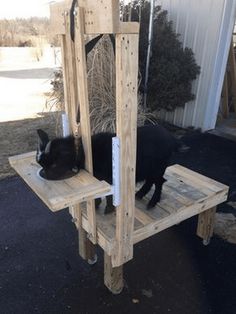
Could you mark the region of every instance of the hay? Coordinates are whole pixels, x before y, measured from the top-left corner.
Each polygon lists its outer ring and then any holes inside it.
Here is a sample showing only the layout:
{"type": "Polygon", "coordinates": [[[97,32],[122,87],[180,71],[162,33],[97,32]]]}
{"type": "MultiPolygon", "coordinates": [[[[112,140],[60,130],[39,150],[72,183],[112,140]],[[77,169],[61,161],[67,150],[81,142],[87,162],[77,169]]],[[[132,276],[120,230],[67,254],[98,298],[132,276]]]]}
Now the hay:
{"type": "MultiPolygon", "coordinates": [[[[95,133],[105,131],[109,131],[114,132],[116,123],[116,111],[115,88],[115,61],[113,49],[109,36],[104,36],[97,45],[95,49],[88,55],[88,82],[91,124],[92,133],[95,133]]],[[[145,112],[142,106],[142,100],[140,94],[138,97],[138,126],[143,125],[147,120],[151,122],[153,121],[153,115],[149,112],[145,112]]]]}
{"type": "MultiPolygon", "coordinates": [[[[92,134],[106,131],[115,132],[116,118],[115,80],[115,61],[113,49],[109,36],[104,36],[89,54],[87,59],[88,79],[88,89],[90,109],[90,117],[92,134]]],[[[64,99],[62,75],[62,69],[54,73],[54,79],[51,83],[53,87],[48,104],[52,107],[60,108],[62,111],[64,108],[64,99]]],[[[139,94],[138,99],[138,126],[142,125],[147,121],[151,122],[154,121],[154,117],[150,112],[143,110],[141,97],[139,94]]]]}

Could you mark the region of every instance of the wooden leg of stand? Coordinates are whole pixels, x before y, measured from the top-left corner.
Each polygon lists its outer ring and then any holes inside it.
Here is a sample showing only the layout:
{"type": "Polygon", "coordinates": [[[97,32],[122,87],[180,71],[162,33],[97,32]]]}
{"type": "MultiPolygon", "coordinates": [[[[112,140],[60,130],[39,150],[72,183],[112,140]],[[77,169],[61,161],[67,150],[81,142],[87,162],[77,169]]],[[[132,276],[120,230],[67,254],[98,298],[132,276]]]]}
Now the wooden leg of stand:
{"type": "Polygon", "coordinates": [[[213,234],[214,224],[215,217],[216,207],[211,208],[199,214],[198,219],[197,235],[203,239],[203,244],[205,245],[209,244],[211,238],[213,234]]]}
{"type": "Polygon", "coordinates": [[[111,258],[112,257],[108,256],[104,251],[104,283],[109,290],[114,294],[118,294],[121,293],[122,290],[124,285],[123,276],[123,266],[116,267],[112,267],[111,258]]]}
{"type": "Polygon", "coordinates": [[[87,236],[87,232],[82,228],[82,209],[80,204],[73,206],[73,212],[77,229],[78,229],[79,239],[79,253],[81,257],[85,260],[87,260],[89,264],[93,264],[97,262],[96,248],[94,244],[89,240],[87,236]]]}
{"type": "Polygon", "coordinates": [[[79,253],[82,258],[88,261],[89,264],[95,264],[97,261],[97,257],[96,253],[95,246],[87,237],[87,233],[82,227],[78,229],[79,235],[79,253]]]}

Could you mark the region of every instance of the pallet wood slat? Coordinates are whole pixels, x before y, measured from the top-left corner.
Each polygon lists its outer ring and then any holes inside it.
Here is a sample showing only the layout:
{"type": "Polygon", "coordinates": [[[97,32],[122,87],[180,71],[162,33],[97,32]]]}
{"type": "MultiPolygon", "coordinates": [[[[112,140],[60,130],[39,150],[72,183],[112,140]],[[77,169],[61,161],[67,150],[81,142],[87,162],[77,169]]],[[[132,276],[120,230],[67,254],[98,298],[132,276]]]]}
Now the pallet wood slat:
{"type": "Polygon", "coordinates": [[[195,215],[197,215],[218,204],[225,201],[227,198],[227,192],[223,192],[221,193],[216,195],[201,203],[195,203],[191,207],[187,207],[184,209],[175,213],[171,214],[165,218],[159,221],[155,221],[155,222],[145,226],[145,227],[139,230],[135,230],[133,237],[133,240],[134,244],[139,242],[151,236],[183,221],[190,218],[195,215]]]}
{"type": "Polygon", "coordinates": [[[226,187],[226,185],[200,174],[191,170],[180,165],[174,165],[167,168],[167,173],[183,175],[185,177],[185,181],[189,183],[191,185],[197,185],[200,187],[204,187],[206,188],[206,192],[209,190],[215,192],[217,192],[226,187]],[[187,179],[191,179],[188,182],[187,179]]]}
{"type": "Polygon", "coordinates": [[[119,294],[122,290],[124,285],[123,274],[123,267],[121,266],[117,267],[113,267],[111,257],[107,254],[105,252],[104,257],[104,282],[107,287],[107,288],[111,290],[113,294],[119,294]]]}
{"type": "MultiPolygon", "coordinates": [[[[78,110],[79,110],[78,87],[77,76],[75,64],[75,47],[74,43],[71,38],[70,31],[70,15],[68,9],[64,14],[65,35],[60,35],[62,38],[62,51],[64,86],[65,102],[65,106],[66,112],[68,116],[69,126],[70,133],[76,136],[80,136],[80,125],[77,120],[78,110]]],[[[95,248],[89,240],[87,234],[82,227],[82,211],[81,204],[79,203],[69,207],[69,211],[74,221],[77,221],[76,225],[78,230],[79,238],[79,253],[82,258],[88,260],[88,259],[92,260],[95,255],[95,248]]],[[[96,242],[96,239],[94,235],[96,231],[94,226],[96,223],[93,219],[92,221],[93,227],[89,227],[90,234],[92,232],[92,238],[93,242],[96,242]]],[[[66,182],[70,186],[70,182],[66,182]]],[[[74,181],[71,177],[71,182],[74,181]]],[[[82,184],[82,177],[81,182],[82,184]]]]}
{"type": "Polygon", "coordinates": [[[72,0],[64,0],[66,1],[51,4],[50,7],[50,28],[49,28],[51,33],[59,35],[64,35],[66,34],[65,19],[64,20],[65,13],[68,14],[71,6],[72,0]]]}
{"type": "Polygon", "coordinates": [[[66,33],[67,34],[60,36],[65,39],[63,41],[62,51],[63,69],[63,83],[65,96],[65,107],[67,115],[68,115],[71,133],[77,136],[79,127],[77,121],[77,114],[79,109],[79,105],[77,80],[75,64],[75,50],[74,43],[71,39],[70,32],[70,17],[68,13],[64,17],[66,33]]]}
{"type": "MultiPolygon", "coordinates": [[[[114,34],[120,33],[133,34],[131,33],[139,34],[139,23],[135,22],[120,22],[119,3],[115,0],[79,0],[79,6],[83,8],[85,12],[84,21],[85,30],[84,31],[86,35],[107,34],[114,34]]],[[[61,2],[50,5],[50,13],[51,17],[50,22],[50,29],[52,33],[57,34],[66,35],[66,26],[64,20],[64,15],[68,15],[72,4],[72,0],[61,2]]]]}
{"type": "Polygon", "coordinates": [[[200,237],[205,241],[206,241],[206,244],[209,243],[210,239],[213,234],[214,225],[214,221],[216,210],[216,206],[213,207],[203,212],[198,216],[198,220],[197,235],[200,237]]]}
{"type": "MultiPolygon", "coordinates": [[[[168,197],[164,200],[162,199],[152,210],[146,210],[148,199],[136,200],[135,218],[144,225],[142,227],[138,226],[133,230],[132,243],[135,244],[163,230],[181,222],[195,215],[199,215],[199,224],[197,234],[202,236],[206,234],[199,230],[205,230],[209,224],[209,218],[208,220],[210,210],[218,204],[223,202],[227,199],[228,187],[222,184],[221,185],[221,191],[218,190],[219,184],[215,181],[210,179],[212,183],[210,196],[209,193],[204,200],[199,193],[199,200],[184,199],[185,205],[184,203],[178,211],[172,206],[173,198],[167,195],[172,195],[173,191],[175,196],[176,194],[181,195],[181,190],[176,192],[176,185],[171,192],[171,184],[175,179],[175,170],[179,169],[178,164],[170,167],[165,172],[173,174],[168,176],[170,183],[167,181],[163,186],[163,193],[168,197]],[[169,211],[164,210],[164,206],[168,207],[169,211]],[[217,189],[217,193],[213,191],[217,189]],[[163,204],[164,201],[165,206],[163,204]]],[[[110,256],[115,248],[115,240],[116,220],[115,213],[104,215],[97,214],[98,243],[106,252],[110,256]]],[[[189,181],[189,173],[187,168],[182,167],[182,171],[181,180],[185,183],[189,181]]],[[[199,181],[195,186],[196,190],[201,189],[205,181],[209,182],[207,177],[200,175],[202,182],[199,181]]],[[[83,225],[86,230],[86,216],[83,215],[83,225]]],[[[192,176],[198,176],[198,173],[191,171],[192,176]]],[[[179,201],[183,201],[181,196],[179,201]]],[[[208,234],[210,236],[209,231],[208,234]]]]}
{"type": "Polygon", "coordinates": [[[116,33],[116,29],[118,28],[119,22],[119,16],[120,12],[119,5],[119,1],[113,0],[79,0],[79,6],[84,9],[84,13],[85,20],[84,18],[85,32],[87,34],[99,34],[97,33],[105,34],[109,34],[116,33]]]}
{"type": "Polygon", "coordinates": [[[104,193],[110,192],[111,188],[109,184],[104,181],[100,181],[95,178],[85,170],[81,170],[79,174],[69,179],[57,181],[48,181],[38,177],[37,173],[40,169],[40,167],[35,160],[36,152],[32,152],[30,153],[24,154],[9,158],[11,165],[42,200],[52,211],[57,211],[64,208],[86,200],[95,198],[104,193]]]}
{"type": "MultiPolygon", "coordinates": [[[[77,76],[77,79],[79,83],[78,92],[78,98],[80,102],[80,125],[83,145],[85,156],[85,168],[89,173],[93,174],[92,150],[91,141],[91,129],[90,125],[89,104],[88,93],[87,72],[84,31],[84,9],[79,7],[78,7],[76,11],[75,22],[75,60],[77,76]]],[[[87,203],[87,209],[90,225],[89,229],[88,234],[91,240],[95,245],[96,241],[96,224],[95,205],[94,200],[89,200],[87,203]]]]}
{"type": "Polygon", "coordinates": [[[117,34],[116,37],[116,134],[120,139],[120,187],[121,205],[117,207],[116,242],[116,248],[112,257],[112,263],[114,267],[119,266],[133,258],[133,254],[132,236],[134,223],[135,191],[136,144],[137,112],[137,103],[138,55],[138,34],[117,34]]]}

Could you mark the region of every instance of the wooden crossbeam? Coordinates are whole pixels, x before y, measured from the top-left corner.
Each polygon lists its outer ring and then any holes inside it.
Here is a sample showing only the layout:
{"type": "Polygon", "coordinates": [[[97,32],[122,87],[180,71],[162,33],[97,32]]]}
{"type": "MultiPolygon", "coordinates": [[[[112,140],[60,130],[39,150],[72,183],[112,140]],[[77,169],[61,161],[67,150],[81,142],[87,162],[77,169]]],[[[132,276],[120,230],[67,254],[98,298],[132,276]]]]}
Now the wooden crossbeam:
{"type": "MultiPolygon", "coordinates": [[[[115,0],[81,0],[78,2],[80,7],[84,8],[84,32],[86,35],[107,34],[125,33],[129,34],[134,33],[139,33],[139,23],[135,22],[121,22],[119,12],[119,1],[115,0]]],[[[72,0],[68,0],[63,2],[52,4],[50,6],[50,29],[53,34],[66,34],[67,30],[64,20],[64,15],[67,14],[68,16],[71,8],[72,0]]]]}

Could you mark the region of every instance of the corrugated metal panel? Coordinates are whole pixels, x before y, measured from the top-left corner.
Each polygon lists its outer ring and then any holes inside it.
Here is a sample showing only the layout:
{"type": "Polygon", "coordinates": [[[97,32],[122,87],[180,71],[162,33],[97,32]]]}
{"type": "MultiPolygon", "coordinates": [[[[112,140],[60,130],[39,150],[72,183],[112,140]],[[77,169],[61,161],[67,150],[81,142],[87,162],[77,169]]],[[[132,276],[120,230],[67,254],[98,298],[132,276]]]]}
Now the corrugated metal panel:
{"type": "Polygon", "coordinates": [[[191,126],[205,130],[214,128],[216,119],[220,96],[227,59],[229,45],[235,19],[236,7],[236,0],[179,0],[157,0],[155,4],[162,5],[162,8],[168,10],[169,15],[169,19],[173,21],[173,26],[176,32],[180,34],[180,38],[184,46],[190,47],[194,51],[196,60],[201,67],[201,73],[197,80],[193,83],[193,92],[196,96],[194,101],[187,103],[184,108],[179,108],[171,113],[160,112],[160,117],[167,121],[183,127],[191,126]]]}

